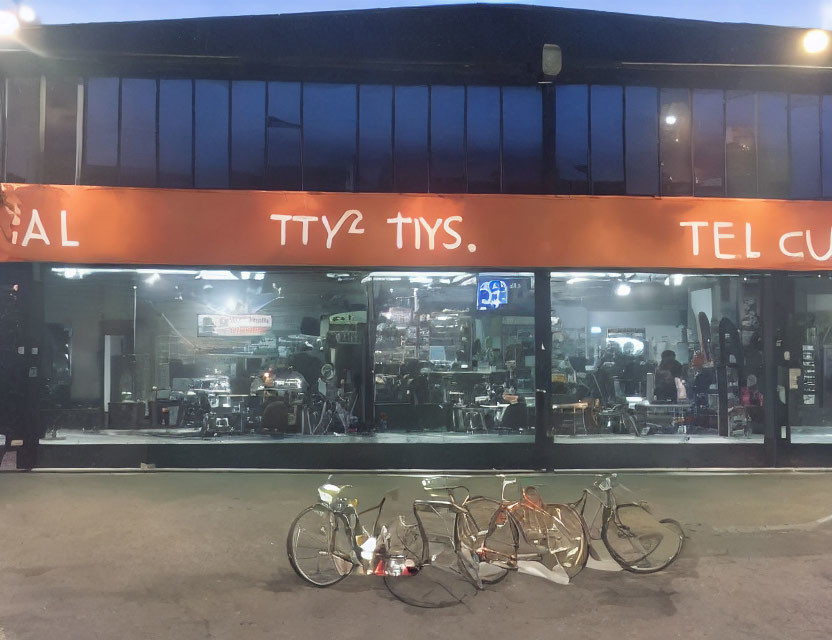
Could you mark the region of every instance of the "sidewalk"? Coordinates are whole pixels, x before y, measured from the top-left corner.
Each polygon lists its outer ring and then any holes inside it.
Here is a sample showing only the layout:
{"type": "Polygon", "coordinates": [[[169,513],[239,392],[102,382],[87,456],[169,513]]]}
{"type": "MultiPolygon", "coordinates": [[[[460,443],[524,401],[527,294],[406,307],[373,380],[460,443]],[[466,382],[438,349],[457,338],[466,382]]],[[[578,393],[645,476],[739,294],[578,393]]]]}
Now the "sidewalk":
{"type": "MultiPolygon", "coordinates": [[[[648,500],[658,513],[681,520],[689,537],[681,558],[665,572],[648,576],[585,570],[567,587],[516,574],[460,607],[433,611],[410,608],[390,596],[380,579],[354,575],[330,589],[309,588],[290,570],[285,551],[286,530],[295,514],[313,501],[324,474],[155,472],[141,474],[5,473],[0,481],[0,640],[48,639],[247,638],[381,638],[584,638],[828,638],[832,615],[828,610],[832,585],[832,473],[685,474],[623,474],[619,478],[640,499],[648,500]]],[[[418,477],[343,473],[334,480],[353,484],[362,506],[372,506],[384,490],[399,486],[398,510],[420,494],[418,477]]],[[[537,478],[548,500],[575,500],[593,476],[552,474],[537,478]]],[[[478,476],[464,480],[474,493],[499,494],[499,478],[478,476]]]]}

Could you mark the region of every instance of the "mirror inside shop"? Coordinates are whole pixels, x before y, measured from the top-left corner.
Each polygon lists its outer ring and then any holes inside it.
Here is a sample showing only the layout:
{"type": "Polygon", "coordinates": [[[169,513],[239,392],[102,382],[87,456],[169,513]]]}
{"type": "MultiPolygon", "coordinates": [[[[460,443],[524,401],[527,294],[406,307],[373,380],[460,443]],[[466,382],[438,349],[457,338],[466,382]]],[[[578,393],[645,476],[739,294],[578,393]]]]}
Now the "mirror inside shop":
{"type": "MultiPolygon", "coordinates": [[[[350,436],[365,436],[384,441],[494,437],[506,441],[532,441],[535,436],[534,274],[519,272],[354,272],[169,269],[106,269],[55,267],[46,275],[46,332],[41,428],[53,443],[160,440],[236,442],[282,440],[347,441],[350,436]]],[[[565,441],[713,438],[762,438],[762,369],[757,280],[748,276],[589,273],[554,273],[551,278],[551,345],[552,420],[545,435],[565,441]]]]}

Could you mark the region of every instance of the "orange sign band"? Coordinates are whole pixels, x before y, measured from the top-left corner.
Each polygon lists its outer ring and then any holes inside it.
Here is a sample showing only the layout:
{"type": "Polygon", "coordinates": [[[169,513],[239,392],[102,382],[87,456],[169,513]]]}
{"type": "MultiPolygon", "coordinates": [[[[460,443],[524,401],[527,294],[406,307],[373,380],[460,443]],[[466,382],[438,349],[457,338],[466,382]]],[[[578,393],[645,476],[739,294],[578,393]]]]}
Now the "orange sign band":
{"type": "Polygon", "coordinates": [[[3,184],[0,217],[0,262],[35,261],[74,264],[119,264],[142,265],[388,267],[763,270],[832,270],[832,202],[600,196],[372,194],[153,189],[3,184]]]}

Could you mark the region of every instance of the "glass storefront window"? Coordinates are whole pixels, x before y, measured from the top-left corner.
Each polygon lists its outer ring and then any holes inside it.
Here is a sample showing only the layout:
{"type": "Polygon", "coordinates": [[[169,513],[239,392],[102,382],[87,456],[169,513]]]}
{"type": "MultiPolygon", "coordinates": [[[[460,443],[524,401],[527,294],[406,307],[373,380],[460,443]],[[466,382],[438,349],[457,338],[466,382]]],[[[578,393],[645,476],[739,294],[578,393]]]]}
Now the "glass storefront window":
{"type": "Polygon", "coordinates": [[[749,91],[727,91],[725,97],[725,117],[726,121],[725,138],[726,169],[727,177],[727,197],[757,197],[757,94],[749,91]]]}
{"type": "Polygon", "coordinates": [[[279,82],[270,82],[268,86],[267,103],[268,112],[267,119],[267,152],[266,183],[269,188],[277,189],[296,190],[302,189],[302,125],[301,102],[303,89],[301,83],[279,82]]]}
{"type": "Polygon", "coordinates": [[[762,403],[763,375],[758,280],[751,277],[671,274],[586,272],[551,274],[552,334],[553,431],[556,438],[617,439],[629,442],[649,438],[677,441],[712,436],[762,438],[762,403]]]}
{"type": "Polygon", "coordinates": [[[593,86],[591,89],[590,138],[592,194],[620,194],[624,192],[624,165],[623,88],[614,86],[593,86]]]}
{"type": "MultiPolygon", "coordinates": [[[[589,110],[588,106],[589,94],[587,85],[565,85],[556,87],[555,112],[556,131],[555,150],[559,193],[584,194],[589,193],[589,110]]],[[[655,103],[652,110],[655,112],[655,103]]]]}
{"type": "Polygon", "coordinates": [[[363,429],[367,423],[364,407],[366,359],[367,296],[361,273],[279,272],[184,269],[112,269],[52,267],[45,282],[46,341],[43,357],[45,384],[42,425],[53,434],[59,428],[64,438],[51,441],[79,444],[112,440],[142,443],[156,441],[197,442],[204,438],[241,442],[270,441],[275,435],[328,436],[363,429]]]}
{"type": "Polygon", "coordinates": [[[70,78],[47,78],[46,83],[44,137],[44,182],[51,184],[74,184],[76,179],[78,108],[79,80],[70,78]]]}
{"type": "Polygon", "coordinates": [[[193,82],[189,80],[161,80],[159,90],[159,186],[171,188],[187,188],[193,186],[193,82]]]}
{"type": "Polygon", "coordinates": [[[265,169],[266,96],[266,84],[262,82],[244,81],[234,81],[231,86],[231,188],[257,189],[262,187],[265,169]]]}
{"type": "Polygon", "coordinates": [[[402,192],[427,192],[429,188],[428,115],[429,109],[428,86],[397,86],[394,90],[394,153],[396,190],[402,192]]]}
{"type": "Polygon", "coordinates": [[[374,365],[373,372],[376,429],[380,432],[412,430],[444,437],[463,436],[467,434],[515,436],[520,439],[533,439],[534,407],[534,295],[532,274],[520,273],[391,272],[370,274],[365,280],[371,286],[374,330],[371,335],[374,365]]]}
{"type": "Polygon", "coordinates": [[[502,145],[503,179],[502,188],[504,193],[540,193],[542,186],[542,162],[543,158],[542,139],[542,93],[539,88],[519,87],[503,87],[502,92],[502,145]]]}
{"type": "Polygon", "coordinates": [[[117,179],[119,124],[119,87],[120,83],[118,78],[88,78],[85,93],[85,110],[83,183],[95,185],[117,185],[117,179]]]}
{"type": "Polygon", "coordinates": [[[725,196],[724,96],[722,90],[693,90],[693,142],[694,164],[694,196],[725,196]]]}
{"type": "Polygon", "coordinates": [[[821,198],[820,101],[819,96],[803,95],[790,95],[789,100],[789,143],[791,187],[791,197],[801,199],[821,198]]]}
{"type": "Polygon", "coordinates": [[[757,134],[758,156],[757,167],[758,197],[785,198],[790,196],[789,175],[788,95],[780,93],[766,93],[758,93],[757,114],[757,134]]]}
{"type": "Polygon", "coordinates": [[[465,192],[465,88],[461,86],[434,86],[431,90],[431,129],[430,133],[431,145],[431,155],[430,160],[431,170],[430,183],[432,193],[456,193],[465,192]]]}
{"type": "Polygon", "coordinates": [[[194,128],[195,188],[228,188],[229,182],[229,83],[224,81],[206,80],[196,80],[195,85],[194,128]]]}
{"type": "Polygon", "coordinates": [[[382,192],[393,190],[393,132],[392,87],[384,85],[359,85],[359,132],[358,155],[358,191],[382,192]]]}
{"type": "Polygon", "coordinates": [[[787,277],[781,300],[787,310],[785,340],[779,348],[779,357],[783,358],[781,366],[788,367],[788,388],[785,393],[788,420],[782,421],[789,424],[791,443],[832,443],[832,345],[832,280],[828,274],[818,275],[806,274],[787,277]]]}
{"type": "Polygon", "coordinates": [[[501,96],[499,87],[482,87],[472,86],[467,88],[467,148],[467,181],[468,191],[472,193],[499,193],[501,188],[501,162],[500,139],[501,115],[501,96]]]}

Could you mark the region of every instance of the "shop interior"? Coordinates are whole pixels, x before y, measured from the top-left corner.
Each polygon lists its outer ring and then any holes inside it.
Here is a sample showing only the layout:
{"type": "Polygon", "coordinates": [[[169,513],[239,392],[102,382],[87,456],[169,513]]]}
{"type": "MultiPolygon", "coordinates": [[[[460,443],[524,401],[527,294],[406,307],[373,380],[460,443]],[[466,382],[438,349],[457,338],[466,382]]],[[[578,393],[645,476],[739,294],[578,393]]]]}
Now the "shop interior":
{"type": "MultiPolygon", "coordinates": [[[[156,269],[86,269],[55,266],[46,277],[46,332],[42,426],[45,440],[55,443],[179,440],[190,442],[268,441],[285,438],[334,441],[365,435],[383,441],[470,437],[525,441],[535,439],[534,276],[524,272],[355,272],[156,269]]],[[[679,441],[710,436],[760,438],[762,377],[757,280],[748,276],[589,273],[554,273],[551,278],[553,420],[546,435],[564,441],[602,439],[679,441]]]]}
{"type": "Polygon", "coordinates": [[[555,439],[605,437],[626,435],[641,439],[720,436],[762,439],[763,423],[762,405],[763,373],[759,310],[759,286],[756,278],[740,276],[591,272],[552,274],[551,281],[552,324],[552,372],[555,439]]]}

